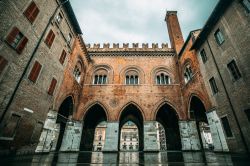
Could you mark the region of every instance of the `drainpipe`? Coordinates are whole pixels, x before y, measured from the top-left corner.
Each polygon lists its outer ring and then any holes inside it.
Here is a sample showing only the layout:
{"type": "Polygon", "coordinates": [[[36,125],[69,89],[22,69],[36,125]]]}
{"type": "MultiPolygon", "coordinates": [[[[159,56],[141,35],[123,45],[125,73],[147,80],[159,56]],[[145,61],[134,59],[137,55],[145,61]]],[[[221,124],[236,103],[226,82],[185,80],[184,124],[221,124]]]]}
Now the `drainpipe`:
{"type": "Polygon", "coordinates": [[[16,85],[14,90],[6,107],[4,110],[2,115],[0,119],[0,124],[1,124],[4,118],[4,117],[8,110],[13,100],[20,85],[25,76],[26,73],[31,63],[34,58],[37,51],[46,33],[49,27],[49,26],[54,18],[57,12],[62,6],[68,2],[69,2],[69,0],[65,0],[65,1],[59,4],[55,10],[53,14],[50,18],[49,21],[46,26],[43,32],[42,33],[42,34],[38,41],[36,46],[33,51],[29,60],[25,67],[23,72],[21,76],[18,81],[17,85],[16,85]]]}
{"type": "Polygon", "coordinates": [[[216,67],[216,69],[218,73],[223,86],[224,91],[225,89],[226,96],[228,100],[230,106],[234,117],[236,121],[237,126],[240,132],[240,135],[242,139],[244,145],[247,152],[249,152],[249,150],[245,139],[239,123],[239,121],[234,108],[232,103],[227,89],[225,85],[225,83],[220,72],[219,68],[214,55],[209,42],[210,41],[206,40],[207,43],[212,56],[213,61],[216,67]]]}

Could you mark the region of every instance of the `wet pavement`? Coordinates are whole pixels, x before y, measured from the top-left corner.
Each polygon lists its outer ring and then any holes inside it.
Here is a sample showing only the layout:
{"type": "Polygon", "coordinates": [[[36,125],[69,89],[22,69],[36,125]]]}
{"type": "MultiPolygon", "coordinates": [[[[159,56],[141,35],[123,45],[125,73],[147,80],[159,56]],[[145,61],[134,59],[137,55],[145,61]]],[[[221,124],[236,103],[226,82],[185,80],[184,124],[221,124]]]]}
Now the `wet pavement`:
{"type": "Polygon", "coordinates": [[[205,152],[205,156],[200,152],[150,152],[124,152],[114,153],[92,152],[80,152],[78,153],[53,153],[34,155],[13,156],[5,157],[0,158],[1,162],[0,165],[19,165],[17,166],[26,165],[61,165],[65,166],[84,165],[104,166],[109,165],[122,165],[126,166],[133,165],[168,165],[168,166],[172,165],[191,166],[210,165],[215,166],[219,165],[223,166],[230,165],[250,166],[250,157],[246,154],[237,154],[221,153],[205,152]]]}

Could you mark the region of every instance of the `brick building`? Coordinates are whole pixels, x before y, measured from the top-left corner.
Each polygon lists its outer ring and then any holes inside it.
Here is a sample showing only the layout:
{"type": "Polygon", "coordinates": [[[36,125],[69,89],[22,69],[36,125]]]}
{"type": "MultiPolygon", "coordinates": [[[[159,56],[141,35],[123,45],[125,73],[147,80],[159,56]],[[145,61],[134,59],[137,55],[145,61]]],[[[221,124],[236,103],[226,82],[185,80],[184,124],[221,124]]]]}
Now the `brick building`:
{"type": "MultiPolygon", "coordinates": [[[[93,150],[94,133],[97,125],[101,122],[106,121],[105,138],[103,151],[120,151],[119,146],[122,126],[130,120],[138,127],[139,143],[139,150],[148,151],[158,151],[156,123],[159,122],[164,128],[166,139],[166,149],[171,150],[199,150],[203,149],[200,124],[209,124],[215,151],[244,151],[244,140],[249,143],[249,137],[242,137],[239,133],[249,134],[249,123],[241,110],[249,110],[248,82],[249,68],[247,64],[247,58],[249,37],[241,32],[249,32],[249,15],[243,6],[249,1],[240,2],[235,0],[228,4],[225,0],[220,1],[203,29],[191,31],[186,41],[184,42],[176,11],[168,11],[165,18],[170,36],[171,48],[166,43],[160,46],[156,43],[151,46],[145,43],[141,46],[137,43],[120,45],[115,43],[111,48],[109,43],[103,44],[85,45],[81,35],[81,31],[68,1],[60,1],[54,0],[51,6],[45,8],[45,2],[27,1],[26,6],[18,2],[1,1],[1,8],[5,8],[0,19],[14,22],[1,29],[1,70],[0,77],[1,99],[1,148],[15,148],[19,149],[24,146],[30,147],[33,142],[29,139],[34,137],[34,146],[37,152],[66,151],[93,150]],[[244,55],[241,63],[235,58],[236,64],[241,64],[240,76],[235,68],[237,77],[242,77],[240,94],[236,90],[228,92],[238,99],[234,104],[240,104],[233,110],[243,119],[240,123],[243,132],[232,117],[232,127],[235,137],[231,139],[227,137],[225,114],[231,115],[230,108],[230,101],[223,91],[216,97],[211,94],[209,80],[212,73],[217,77],[220,69],[213,68],[214,62],[203,64],[198,54],[204,47],[209,50],[205,44],[206,39],[211,40],[209,35],[213,28],[217,29],[221,22],[221,31],[225,25],[239,28],[238,33],[229,36],[230,40],[237,40],[241,49],[231,49],[237,47],[230,41],[224,50],[213,45],[218,54],[230,54],[230,50],[239,50],[233,55],[244,55]],[[38,22],[29,14],[32,24],[26,17],[26,8],[35,2],[39,8],[31,12],[43,21],[38,22]],[[15,34],[21,37],[20,44],[11,42],[12,26],[31,32],[18,34],[15,28],[15,34]],[[247,26],[240,26],[237,22],[230,24],[224,19],[238,13],[235,17],[247,26]],[[13,17],[6,8],[12,5],[16,5],[15,11],[13,17]],[[239,38],[235,37],[236,34],[243,35],[244,39],[241,43],[239,38]],[[33,34],[36,38],[31,42],[27,41],[33,34]],[[23,54],[22,59],[16,59],[17,54],[23,54]],[[3,136],[12,132],[12,137],[3,136]],[[15,91],[17,80],[21,80],[15,91]],[[23,22],[14,21],[18,18],[23,22]],[[19,48],[23,48],[22,53],[19,48]],[[227,102],[228,107],[224,107],[227,102]]],[[[234,32],[229,27],[224,33],[234,32]]],[[[216,82],[221,90],[223,85],[216,82]]],[[[220,59],[222,68],[224,60],[220,59]]],[[[233,90],[230,84],[227,89],[233,90]]],[[[227,45],[226,35],[224,45],[227,45]]],[[[224,71],[221,75],[228,74],[224,71]]]]}
{"type": "Polygon", "coordinates": [[[0,60],[1,64],[0,77],[0,107],[1,125],[0,148],[11,147],[14,149],[26,146],[32,146],[36,147],[41,131],[49,109],[52,109],[55,98],[58,94],[59,86],[62,82],[64,77],[63,73],[66,68],[69,55],[72,51],[75,37],[82,33],[80,29],[69,2],[57,1],[55,0],[51,1],[49,7],[46,1],[33,1],[29,0],[21,1],[9,1],[5,0],[0,2],[1,14],[1,27],[0,34],[1,38],[0,49],[0,60]]]}

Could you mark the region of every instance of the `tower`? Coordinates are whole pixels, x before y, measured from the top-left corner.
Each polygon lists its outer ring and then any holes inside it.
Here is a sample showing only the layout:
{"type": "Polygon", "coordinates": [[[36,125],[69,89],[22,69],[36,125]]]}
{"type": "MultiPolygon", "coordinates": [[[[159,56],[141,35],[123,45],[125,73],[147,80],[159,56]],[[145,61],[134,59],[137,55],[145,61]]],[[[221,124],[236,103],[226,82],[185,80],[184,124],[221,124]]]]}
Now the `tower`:
{"type": "Polygon", "coordinates": [[[184,41],[181,30],[178,19],[177,15],[177,11],[167,11],[166,15],[165,20],[167,24],[170,40],[172,48],[174,48],[177,54],[178,54],[182,47],[184,43],[184,41]]]}

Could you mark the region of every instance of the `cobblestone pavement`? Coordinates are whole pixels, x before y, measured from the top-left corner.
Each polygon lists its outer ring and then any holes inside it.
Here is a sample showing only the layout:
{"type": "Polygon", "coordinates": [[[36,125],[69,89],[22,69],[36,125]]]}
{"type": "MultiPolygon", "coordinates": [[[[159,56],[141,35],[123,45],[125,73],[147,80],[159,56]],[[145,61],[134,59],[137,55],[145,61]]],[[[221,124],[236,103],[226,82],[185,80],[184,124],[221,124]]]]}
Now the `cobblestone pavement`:
{"type": "Polygon", "coordinates": [[[226,165],[250,165],[250,156],[246,154],[237,154],[221,153],[205,152],[205,159],[204,156],[201,152],[153,152],[149,153],[135,152],[104,153],[100,152],[80,152],[78,153],[54,153],[35,155],[10,156],[6,157],[1,157],[1,165],[32,165],[66,165],[70,166],[79,165],[96,165],[100,166],[105,165],[125,165],[123,166],[132,165],[181,165],[185,166],[212,165],[212,166],[217,165],[225,166],[226,165]]]}

